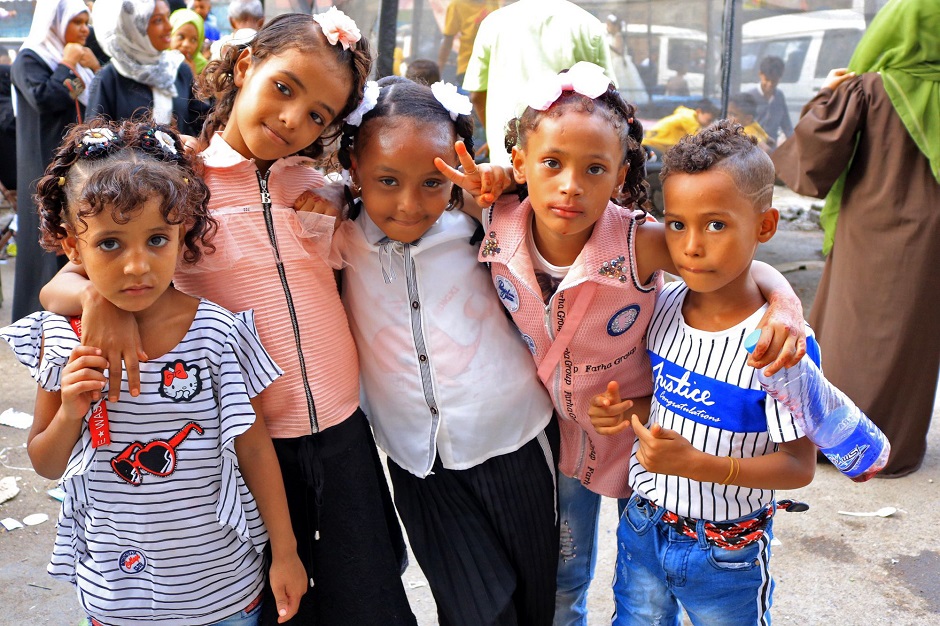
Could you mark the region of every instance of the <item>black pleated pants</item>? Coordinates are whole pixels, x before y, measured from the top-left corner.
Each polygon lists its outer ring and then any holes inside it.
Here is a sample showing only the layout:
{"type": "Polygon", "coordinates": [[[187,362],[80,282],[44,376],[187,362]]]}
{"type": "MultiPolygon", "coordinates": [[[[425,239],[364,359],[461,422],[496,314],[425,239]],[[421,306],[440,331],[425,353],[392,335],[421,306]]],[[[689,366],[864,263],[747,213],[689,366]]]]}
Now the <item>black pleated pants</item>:
{"type": "Polygon", "coordinates": [[[555,584],[558,555],[558,528],[556,514],[556,490],[554,478],[558,445],[557,423],[553,419],[546,431],[516,451],[493,458],[466,470],[446,470],[437,457],[430,475],[422,479],[405,470],[389,459],[388,464],[397,509],[405,527],[413,553],[426,576],[436,602],[440,626],[551,625],[554,612],[555,584]]]}

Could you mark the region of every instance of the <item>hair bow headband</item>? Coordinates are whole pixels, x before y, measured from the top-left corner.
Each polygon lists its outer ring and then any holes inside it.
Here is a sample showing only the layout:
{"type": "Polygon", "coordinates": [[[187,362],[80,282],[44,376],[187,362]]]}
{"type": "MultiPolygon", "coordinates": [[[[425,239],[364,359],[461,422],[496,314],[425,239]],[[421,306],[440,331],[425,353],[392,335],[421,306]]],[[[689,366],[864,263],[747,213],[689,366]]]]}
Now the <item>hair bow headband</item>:
{"type": "Polygon", "coordinates": [[[572,91],[592,99],[596,99],[607,91],[610,84],[610,80],[601,67],[591,63],[582,61],[577,63],[566,72],[541,77],[532,81],[528,88],[527,104],[531,108],[542,111],[546,110],[561,96],[564,91],[572,91]]]}
{"type": "Polygon", "coordinates": [[[361,33],[354,20],[338,9],[333,5],[327,12],[314,15],[313,19],[319,24],[323,33],[331,45],[341,44],[344,50],[354,49],[356,44],[361,38],[361,33]]]}
{"type": "Polygon", "coordinates": [[[435,98],[448,112],[453,122],[456,121],[459,115],[470,115],[473,109],[471,101],[466,95],[459,93],[456,86],[450,83],[442,81],[438,81],[430,87],[435,98]]]}
{"type": "Polygon", "coordinates": [[[362,123],[362,118],[376,106],[380,92],[380,88],[376,81],[367,81],[364,90],[363,98],[357,107],[345,118],[345,123],[354,126],[358,126],[362,123]]]}

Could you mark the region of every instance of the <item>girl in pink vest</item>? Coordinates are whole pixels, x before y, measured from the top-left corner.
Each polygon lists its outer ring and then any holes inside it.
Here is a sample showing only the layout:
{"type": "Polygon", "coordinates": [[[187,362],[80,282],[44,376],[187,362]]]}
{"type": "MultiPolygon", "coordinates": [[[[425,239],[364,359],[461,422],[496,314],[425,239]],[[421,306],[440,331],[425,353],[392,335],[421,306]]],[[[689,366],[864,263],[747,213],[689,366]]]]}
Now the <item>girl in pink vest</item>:
{"type": "MultiPolygon", "coordinates": [[[[482,216],[486,233],[478,259],[490,264],[498,296],[513,318],[537,363],[539,376],[553,400],[560,421],[559,504],[561,531],[555,624],[586,624],[586,596],[594,568],[600,496],[618,497],[621,512],[629,497],[628,470],[634,435],[630,428],[613,428],[598,435],[587,414],[591,398],[612,388],[626,398],[648,398],[652,390],[652,376],[644,338],[662,278],[661,271],[676,272],[666,249],[663,226],[645,219],[646,191],[642,126],[635,118],[636,108],[622,99],[600,67],[584,62],[530,86],[528,106],[520,117],[510,122],[506,142],[513,156],[512,173],[518,185],[527,187],[527,199],[505,195],[482,216]]],[[[804,342],[799,330],[804,325],[800,303],[782,275],[765,265],[755,275],[771,305],[758,366],[765,366],[775,354],[780,365],[802,355],[804,342]]],[[[450,178],[459,184],[463,176],[453,171],[450,178]]],[[[498,180],[503,174],[499,169],[492,174],[498,180]]]]}

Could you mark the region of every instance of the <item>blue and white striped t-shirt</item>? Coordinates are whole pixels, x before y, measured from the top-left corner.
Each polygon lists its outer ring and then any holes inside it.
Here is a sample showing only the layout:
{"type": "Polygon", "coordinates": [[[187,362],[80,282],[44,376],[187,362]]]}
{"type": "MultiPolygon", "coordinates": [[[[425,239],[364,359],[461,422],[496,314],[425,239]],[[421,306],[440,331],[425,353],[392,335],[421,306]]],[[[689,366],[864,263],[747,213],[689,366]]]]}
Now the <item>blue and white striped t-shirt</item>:
{"type": "MultiPolygon", "coordinates": [[[[81,605],[90,616],[110,626],[157,622],[167,625],[193,626],[211,624],[242,610],[261,591],[264,577],[262,549],[268,537],[255,502],[238,469],[233,440],[249,428],[256,418],[249,401],[281,374],[259,341],[251,312],[236,315],[204,299],[182,341],[165,355],[140,364],[141,394],[131,398],[124,376],[119,402],[107,402],[111,444],[93,447],[87,418],[61,481],[65,494],[49,573],[76,584],[81,605]]],[[[66,318],[45,312],[32,315],[0,331],[45,390],[59,390],[62,369],[79,340],[66,318]]]]}
{"type": "MultiPolygon", "coordinates": [[[[786,408],[769,397],[760,387],[755,370],[746,363],[749,355],[744,348],[744,339],[756,327],[764,313],[766,305],[738,324],[726,330],[714,332],[704,331],[687,326],[682,315],[682,304],[689,290],[683,281],[675,281],[666,285],[659,295],[647,335],[647,346],[653,370],[654,388],[649,425],[659,423],[664,428],[676,431],[698,449],[715,456],[754,457],[776,452],[778,443],[791,441],[804,436],[786,408]]],[[[636,492],[678,515],[714,521],[733,520],[756,511],[772,501],[774,491],[696,481],[688,478],[649,472],[636,460],[638,441],[631,455],[630,485],[636,492]]],[[[818,347],[807,326],[807,351],[818,359],[818,347]]]]}

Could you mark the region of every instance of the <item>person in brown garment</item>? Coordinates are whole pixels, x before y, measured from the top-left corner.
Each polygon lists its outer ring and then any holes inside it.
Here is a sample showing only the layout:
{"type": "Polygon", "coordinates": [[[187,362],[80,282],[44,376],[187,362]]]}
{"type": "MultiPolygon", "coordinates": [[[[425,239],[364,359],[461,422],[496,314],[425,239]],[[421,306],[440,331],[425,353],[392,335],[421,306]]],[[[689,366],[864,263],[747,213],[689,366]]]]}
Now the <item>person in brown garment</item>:
{"type": "Polygon", "coordinates": [[[847,393],[887,435],[893,447],[887,467],[877,476],[887,478],[904,476],[918,470],[924,458],[940,368],[940,87],[940,0],[891,0],[875,17],[853,55],[848,69],[832,71],[825,86],[804,108],[794,133],[772,156],[779,178],[798,193],[827,199],[822,218],[828,257],[809,320],[822,348],[823,368],[829,381],[847,393]]]}

